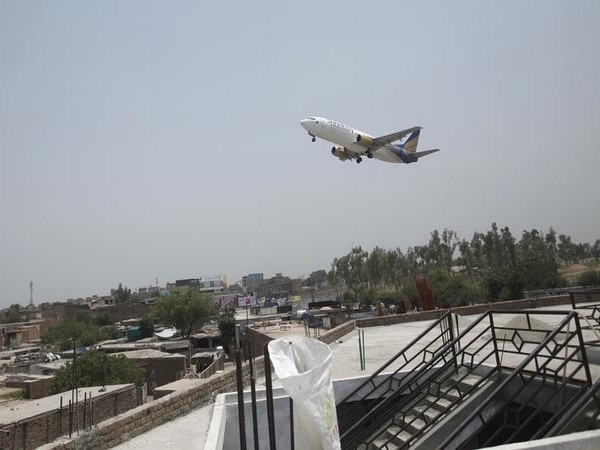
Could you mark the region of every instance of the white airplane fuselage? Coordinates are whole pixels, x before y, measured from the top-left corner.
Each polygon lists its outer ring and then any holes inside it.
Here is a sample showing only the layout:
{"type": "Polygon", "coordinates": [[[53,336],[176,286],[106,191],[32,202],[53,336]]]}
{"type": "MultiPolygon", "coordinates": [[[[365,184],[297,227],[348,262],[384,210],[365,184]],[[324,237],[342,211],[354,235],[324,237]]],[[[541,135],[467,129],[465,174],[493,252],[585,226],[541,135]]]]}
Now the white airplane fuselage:
{"type": "Polygon", "coordinates": [[[344,148],[350,153],[355,155],[372,157],[383,161],[395,163],[402,163],[404,162],[397,154],[392,146],[388,144],[372,153],[369,152],[369,148],[363,143],[373,141],[373,136],[338,122],[328,119],[320,117],[313,117],[301,121],[302,126],[313,139],[317,137],[333,143],[340,148],[344,148]]]}

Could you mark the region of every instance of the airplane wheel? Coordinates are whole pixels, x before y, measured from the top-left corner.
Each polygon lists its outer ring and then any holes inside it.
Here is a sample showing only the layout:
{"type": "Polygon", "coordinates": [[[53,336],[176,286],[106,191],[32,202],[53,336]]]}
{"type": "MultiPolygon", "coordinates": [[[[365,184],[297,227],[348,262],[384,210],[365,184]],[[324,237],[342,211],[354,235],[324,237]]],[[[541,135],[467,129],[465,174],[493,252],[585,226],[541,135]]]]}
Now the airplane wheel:
{"type": "Polygon", "coordinates": [[[314,137],[310,140],[314,143],[316,140],[316,138],[314,137]]]}
{"type": "Polygon", "coordinates": [[[357,164],[360,164],[362,160],[362,159],[363,158],[359,157],[356,159],[357,164]]]}
{"type": "Polygon", "coordinates": [[[373,154],[371,153],[367,153],[367,157],[370,159],[374,158],[373,157],[373,154]]]}

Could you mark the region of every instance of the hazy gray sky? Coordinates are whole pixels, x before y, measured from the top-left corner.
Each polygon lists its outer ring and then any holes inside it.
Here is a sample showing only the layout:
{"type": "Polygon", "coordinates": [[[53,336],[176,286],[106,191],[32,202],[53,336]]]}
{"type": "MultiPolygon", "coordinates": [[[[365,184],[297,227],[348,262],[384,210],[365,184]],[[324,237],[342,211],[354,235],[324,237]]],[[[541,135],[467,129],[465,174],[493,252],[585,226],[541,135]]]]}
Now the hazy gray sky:
{"type": "Polygon", "coordinates": [[[524,229],[552,227],[579,242],[591,242],[600,237],[600,2],[596,1],[379,2],[160,2],[156,1],[60,2],[2,1],[0,9],[0,306],[29,302],[29,280],[33,280],[36,303],[106,293],[120,282],[132,288],[184,278],[224,272],[231,283],[250,272],[296,276],[329,267],[334,257],[345,255],[354,245],[404,249],[427,242],[431,230],[449,227],[468,240],[474,231],[487,231],[493,221],[510,227],[518,238],[524,229]],[[416,125],[424,126],[419,148],[440,147],[442,151],[408,166],[366,160],[360,165],[335,160],[326,141],[312,142],[298,123],[308,115],[323,115],[378,136],[416,125]]]}

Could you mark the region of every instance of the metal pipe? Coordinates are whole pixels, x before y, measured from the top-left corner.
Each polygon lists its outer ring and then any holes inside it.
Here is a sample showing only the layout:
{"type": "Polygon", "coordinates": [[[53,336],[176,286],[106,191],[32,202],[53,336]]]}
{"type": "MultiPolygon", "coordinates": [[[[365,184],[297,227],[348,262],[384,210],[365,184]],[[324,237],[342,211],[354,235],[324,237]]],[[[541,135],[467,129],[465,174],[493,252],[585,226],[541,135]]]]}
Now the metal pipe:
{"type": "Polygon", "coordinates": [[[235,352],[236,375],[237,383],[238,418],[239,433],[240,443],[240,450],[246,450],[246,441],[245,418],[244,403],[243,382],[243,378],[241,360],[241,349],[238,347],[235,352]]]}
{"type": "Polygon", "coordinates": [[[490,326],[492,337],[492,341],[495,355],[496,363],[497,370],[500,371],[501,369],[501,361],[498,348],[497,341],[496,331],[495,329],[493,317],[493,313],[490,312],[489,315],[490,326]]]}
{"type": "Polygon", "coordinates": [[[69,437],[73,436],[72,435],[72,403],[73,402],[69,401],[69,437]]]}
{"type": "Polygon", "coordinates": [[[290,421],[290,449],[293,450],[295,449],[294,425],[293,400],[290,396],[289,401],[290,421]]]}
{"type": "Polygon", "coordinates": [[[358,333],[358,340],[359,352],[359,356],[360,370],[364,370],[363,365],[362,345],[361,342],[361,331],[359,328],[358,333]]]}
{"type": "Polygon", "coordinates": [[[266,390],[267,410],[268,418],[269,436],[270,450],[276,450],[276,440],[275,431],[274,414],[273,395],[271,371],[271,365],[270,361],[269,356],[268,344],[264,344],[264,356],[265,378],[266,390]]]}
{"type": "Polygon", "coordinates": [[[589,365],[585,343],[582,333],[581,327],[578,314],[574,315],[577,335],[579,342],[579,351],[581,352],[582,360],[584,365],[586,376],[586,381],[588,386],[592,386],[592,379],[590,370],[589,365]]]}
{"type": "Polygon", "coordinates": [[[254,446],[255,450],[259,450],[258,423],[257,409],[256,394],[256,381],[254,369],[253,341],[249,347],[249,363],[250,375],[251,397],[252,416],[253,428],[253,438],[254,446]]]}

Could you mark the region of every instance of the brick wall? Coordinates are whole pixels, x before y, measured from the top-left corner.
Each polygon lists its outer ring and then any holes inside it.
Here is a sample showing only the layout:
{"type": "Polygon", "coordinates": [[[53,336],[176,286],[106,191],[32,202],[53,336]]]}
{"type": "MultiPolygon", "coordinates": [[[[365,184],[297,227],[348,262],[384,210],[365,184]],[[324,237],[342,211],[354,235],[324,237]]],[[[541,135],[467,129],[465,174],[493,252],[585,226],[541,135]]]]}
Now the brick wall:
{"type": "Polygon", "coordinates": [[[580,291],[573,292],[573,299],[576,303],[576,304],[584,302],[593,302],[600,303],[600,289],[596,288],[588,289],[580,291]]]}
{"type": "Polygon", "coordinates": [[[356,321],[348,321],[339,326],[334,328],[318,338],[321,341],[327,344],[331,343],[345,335],[350,332],[356,328],[356,321]]]}
{"type": "MultiPolygon", "coordinates": [[[[237,387],[235,366],[225,370],[223,374],[207,379],[198,379],[196,385],[188,389],[171,393],[152,402],[138,407],[118,416],[106,420],[90,430],[70,439],[61,439],[46,445],[43,449],[87,450],[91,448],[98,449],[110,448],[175,418],[213,401],[215,395],[219,393],[235,391],[237,387]]],[[[258,377],[264,375],[264,358],[256,358],[255,366],[258,377]]],[[[249,364],[243,363],[244,387],[250,384],[249,364]]]]}
{"type": "Polygon", "coordinates": [[[107,313],[111,321],[120,321],[133,318],[142,317],[151,312],[152,306],[153,305],[136,303],[131,303],[127,304],[118,304],[113,307],[107,307],[91,311],[91,316],[94,317],[107,313]]]}
{"type": "Polygon", "coordinates": [[[48,378],[31,380],[21,380],[17,381],[9,380],[5,381],[5,386],[22,389],[25,391],[25,399],[36,399],[46,397],[54,381],[53,377],[48,378]]]}
{"type": "MultiPolygon", "coordinates": [[[[0,431],[0,449],[35,449],[69,432],[69,406],[63,404],[63,410],[57,409],[2,427],[0,431]]],[[[136,386],[132,384],[91,400],[92,404],[91,408],[94,423],[98,423],[116,415],[121,414],[128,410],[137,406],[136,386]]],[[[84,403],[81,399],[77,406],[80,422],[80,428],[83,428],[84,403]]],[[[86,419],[89,419],[90,404],[86,413],[86,419]]],[[[75,411],[73,417],[77,417],[77,411],[75,411]]]]}
{"type": "MultiPolygon", "coordinates": [[[[547,306],[565,305],[566,309],[570,309],[571,300],[569,295],[564,295],[560,296],[532,299],[525,299],[510,301],[479,304],[476,305],[452,308],[452,311],[460,315],[470,315],[481,314],[491,309],[496,310],[509,310],[530,309],[547,306]]],[[[419,321],[438,319],[446,310],[439,310],[427,311],[412,313],[400,314],[361,319],[356,320],[356,326],[361,328],[419,321]]]]}

